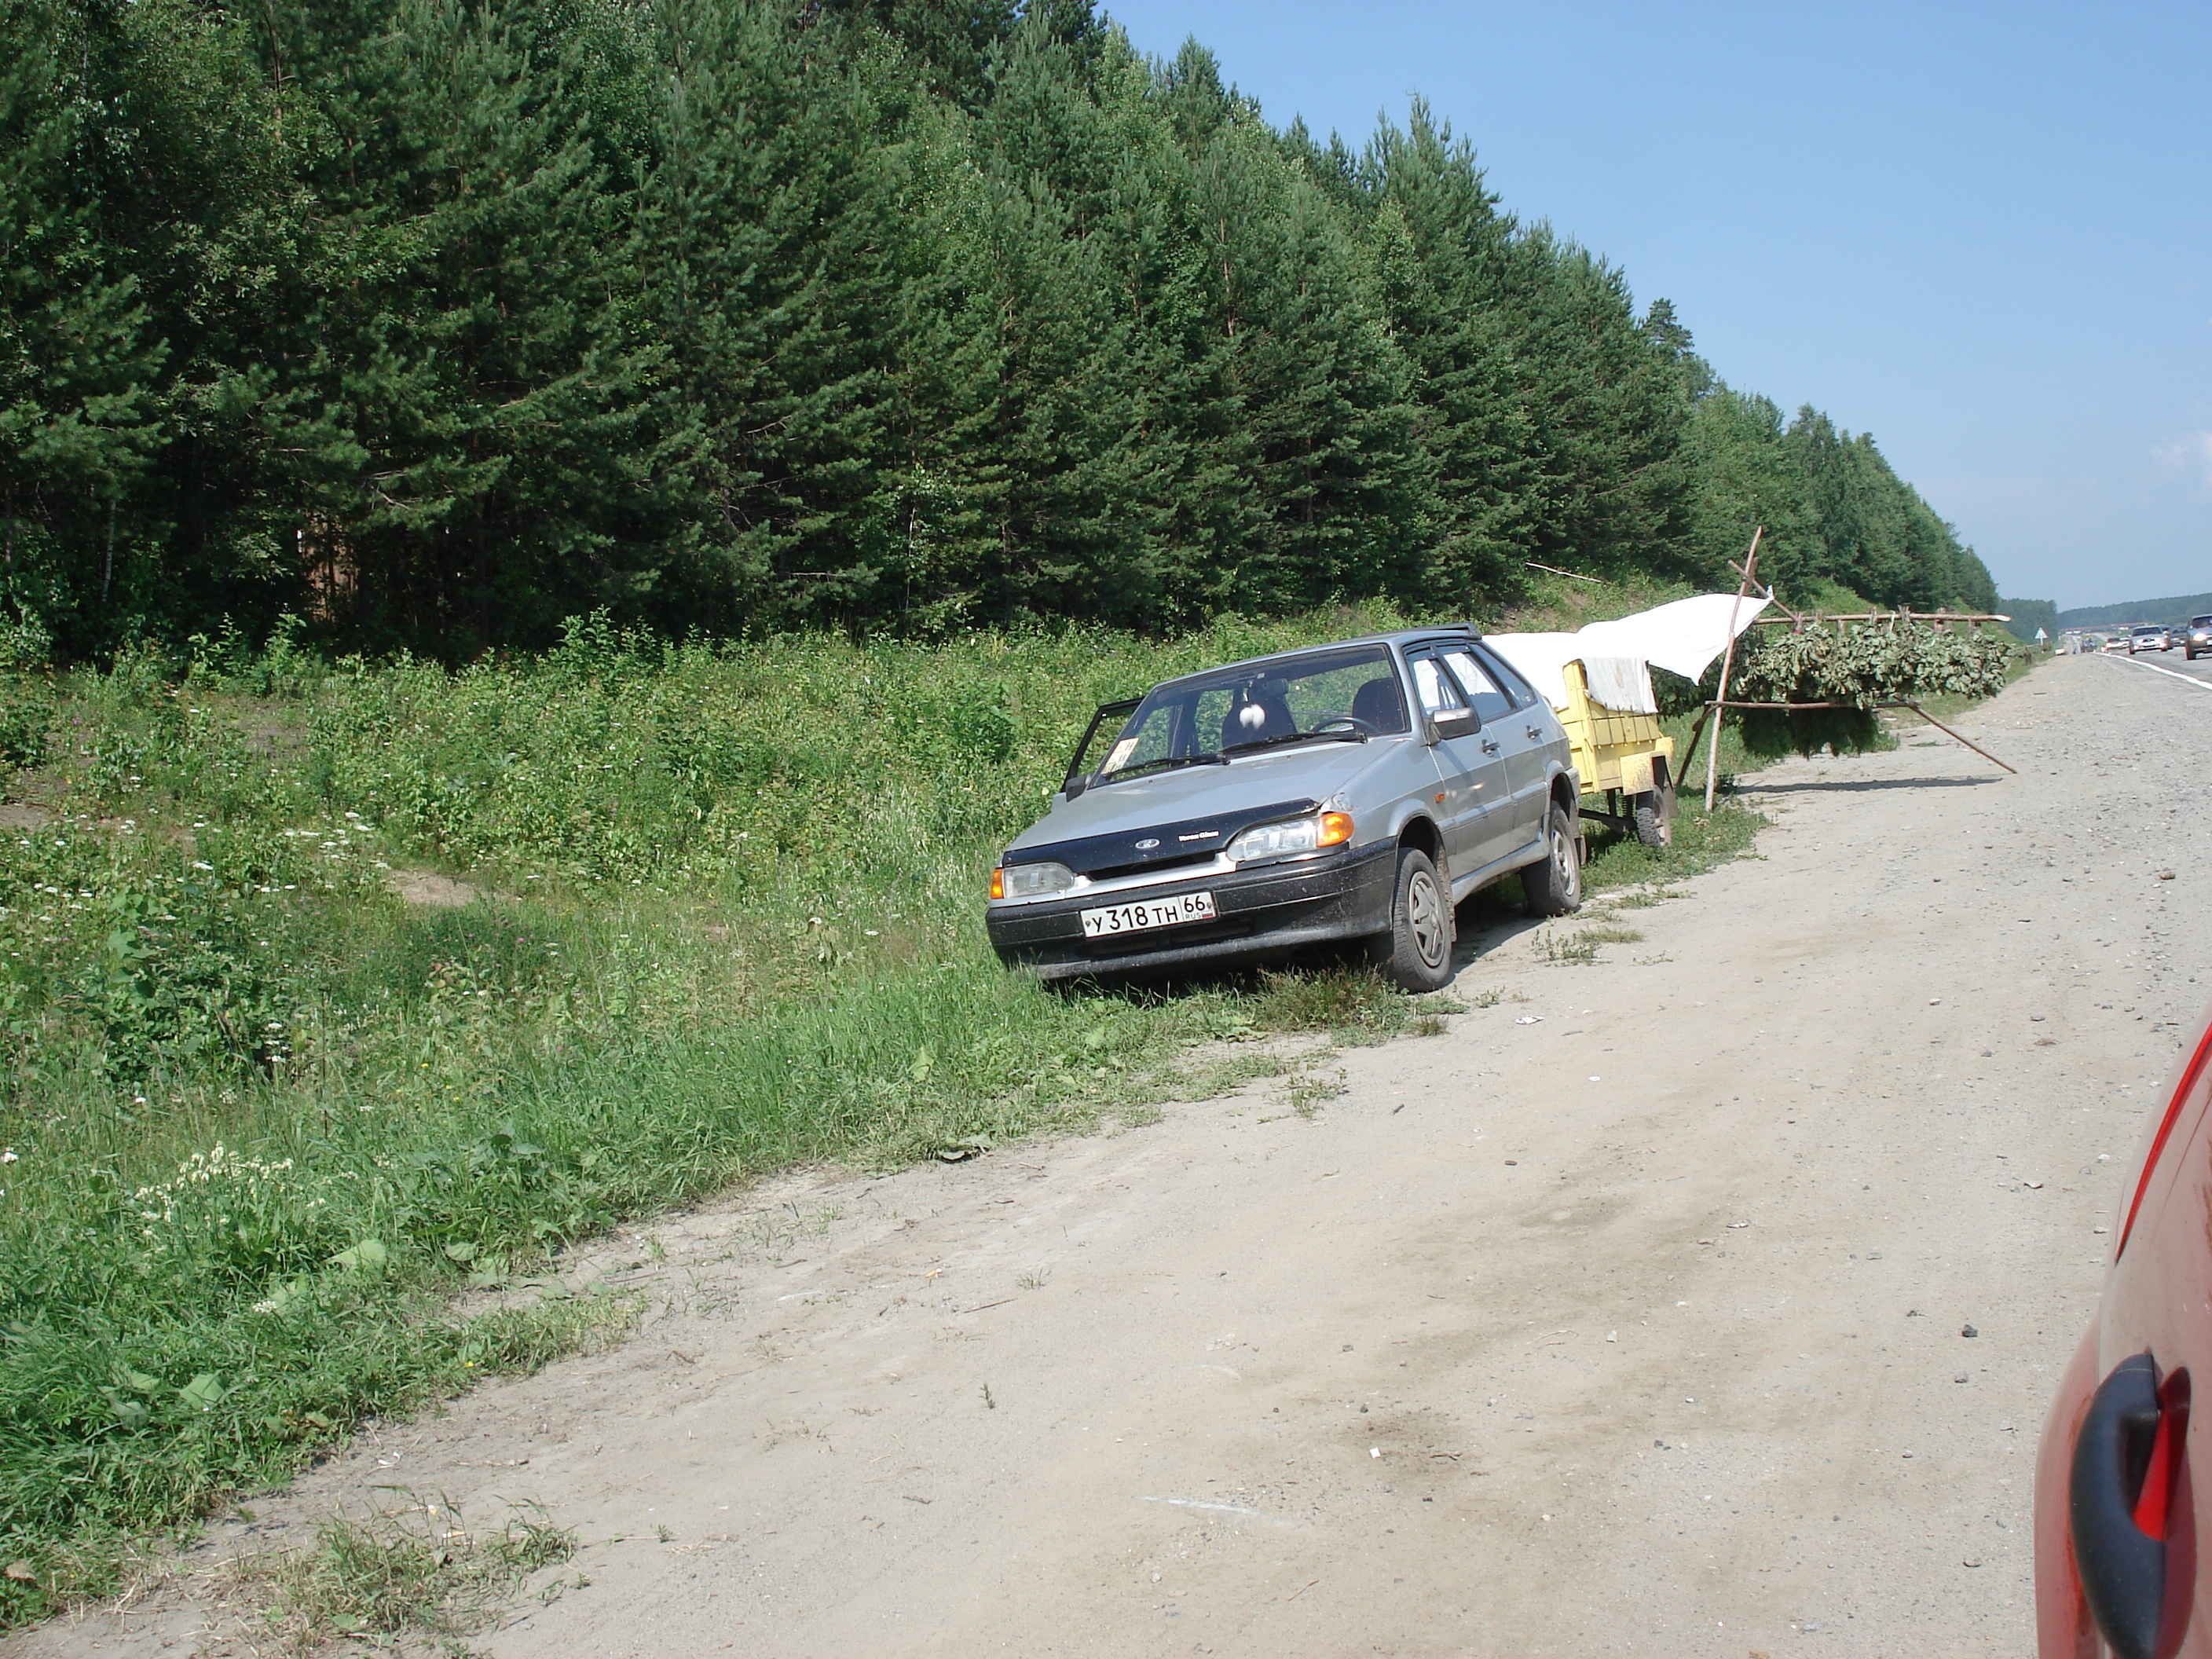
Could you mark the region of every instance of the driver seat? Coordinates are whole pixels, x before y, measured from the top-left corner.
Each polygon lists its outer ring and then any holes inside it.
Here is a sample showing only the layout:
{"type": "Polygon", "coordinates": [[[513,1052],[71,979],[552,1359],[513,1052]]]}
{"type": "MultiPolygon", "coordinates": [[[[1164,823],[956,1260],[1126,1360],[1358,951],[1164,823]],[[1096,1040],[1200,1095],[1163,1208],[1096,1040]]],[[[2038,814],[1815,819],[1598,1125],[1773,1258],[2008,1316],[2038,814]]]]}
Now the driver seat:
{"type": "Polygon", "coordinates": [[[1353,701],[1350,714],[1380,733],[1404,730],[1405,725],[1402,695],[1395,676],[1385,676],[1370,680],[1358,688],[1353,701]]]}

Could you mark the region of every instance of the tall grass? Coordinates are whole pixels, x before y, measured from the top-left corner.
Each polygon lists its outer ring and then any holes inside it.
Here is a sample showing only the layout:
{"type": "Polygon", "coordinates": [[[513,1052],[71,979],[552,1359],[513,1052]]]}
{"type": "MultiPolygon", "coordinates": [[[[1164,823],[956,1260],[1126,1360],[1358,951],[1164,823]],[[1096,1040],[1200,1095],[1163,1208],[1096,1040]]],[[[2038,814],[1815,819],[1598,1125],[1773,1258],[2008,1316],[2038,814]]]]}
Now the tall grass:
{"type": "Polygon", "coordinates": [[[0,862],[0,1556],[32,1573],[0,1579],[0,1620],[21,1620],[97,1583],[102,1542],[191,1520],[228,1491],[277,1479],[365,1413],[393,1413],[607,1322],[564,1305],[464,1321],[448,1293],[510,1282],[570,1241],[758,1170],[815,1158],[888,1161],[980,1146],[1157,1098],[1173,1086],[1176,1053],[1210,1035],[1289,1027],[1386,1030],[1408,1023],[1406,1001],[1369,986],[1219,984],[1175,996],[1053,993],[1000,969],[982,936],[980,896],[994,848],[1036,815],[1094,705],[1185,669],[1396,623],[1388,615],[1332,613],[1264,625],[1231,621],[1164,645],[1094,631],[866,647],[828,638],[671,646],[583,620],[545,657],[449,671],[421,662],[318,664],[283,636],[263,652],[208,642],[183,663],[143,652],[102,672],[20,682],[9,706],[33,708],[0,862]],[[407,903],[393,889],[426,868],[467,880],[474,901],[443,910],[407,903]]]}

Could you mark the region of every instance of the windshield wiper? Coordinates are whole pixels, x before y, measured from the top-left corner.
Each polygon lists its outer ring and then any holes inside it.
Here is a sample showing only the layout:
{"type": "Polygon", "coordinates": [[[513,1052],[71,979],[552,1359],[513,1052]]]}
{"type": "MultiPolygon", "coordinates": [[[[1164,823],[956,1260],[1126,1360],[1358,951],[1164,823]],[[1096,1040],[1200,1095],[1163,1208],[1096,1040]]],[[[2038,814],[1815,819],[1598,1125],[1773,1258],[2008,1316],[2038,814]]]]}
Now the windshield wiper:
{"type": "Polygon", "coordinates": [[[1364,743],[1368,740],[1365,734],[1351,731],[1324,731],[1289,732],[1275,737],[1227,745],[1227,751],[1256,750],[1306,741],[1329,740],[1364,743]]]}
{"type": "Polygon", "coordinates": [[[1161,757],[1121,768],[1102,775],[1102,781],[1117,780],[1158,769],[1167,769],[1193,765],[1209,764],[1229,764],[1224,754],[1209,753],[1205,755],[1161,757]]]}

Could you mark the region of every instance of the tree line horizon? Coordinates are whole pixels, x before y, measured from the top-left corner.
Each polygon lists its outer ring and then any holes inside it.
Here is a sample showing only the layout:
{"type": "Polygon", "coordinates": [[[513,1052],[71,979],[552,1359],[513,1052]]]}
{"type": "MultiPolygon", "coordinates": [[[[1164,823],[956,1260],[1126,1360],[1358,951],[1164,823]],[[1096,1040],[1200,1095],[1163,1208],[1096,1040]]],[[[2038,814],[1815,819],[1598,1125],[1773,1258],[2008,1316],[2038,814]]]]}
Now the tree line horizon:
{"type": "Polygon", "coordinates": [[[1087,0],[15,0],[0,36],[0,604],[76,659],[230,626],[258,638],[291,613],[333,647],[446,659],[550,644],[565,617],[595,611],[668,634],[750,635],[815,628],[917,635],[1079,619],[1152,634],[1359,599],[1474,613],[1527,592],[1532,562],[1595,575],[1722,585],[1762,523],[1760,574],[1800,600],[1996,609],[1989,571],[1863,434],[1720,381],[1665,299],[1638,310],[1620,268],[1499,206],[1469,145],[1419,100],[1358,147],[1270,125],[1198,44],[1148,60],[1087,0]]]}

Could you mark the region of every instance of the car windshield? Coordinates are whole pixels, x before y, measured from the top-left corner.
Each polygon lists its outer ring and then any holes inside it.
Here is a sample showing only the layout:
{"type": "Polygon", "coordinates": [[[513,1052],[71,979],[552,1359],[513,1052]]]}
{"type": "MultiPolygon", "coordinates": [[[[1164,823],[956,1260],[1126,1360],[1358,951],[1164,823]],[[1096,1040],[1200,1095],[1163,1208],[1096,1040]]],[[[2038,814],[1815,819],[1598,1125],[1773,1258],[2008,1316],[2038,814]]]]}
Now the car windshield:
{"type": "Polygon", "coordinates": [[[1386,647],[1368,644],[1331,648],[1239,665],[1156,687],[1131,716],[1100,770],[1104,778],[1178,765],[1217,761],[1224,756],[1305,740],[1356,739],[1407,732],[1407,719],[1397,676],[1386,647]]]}

